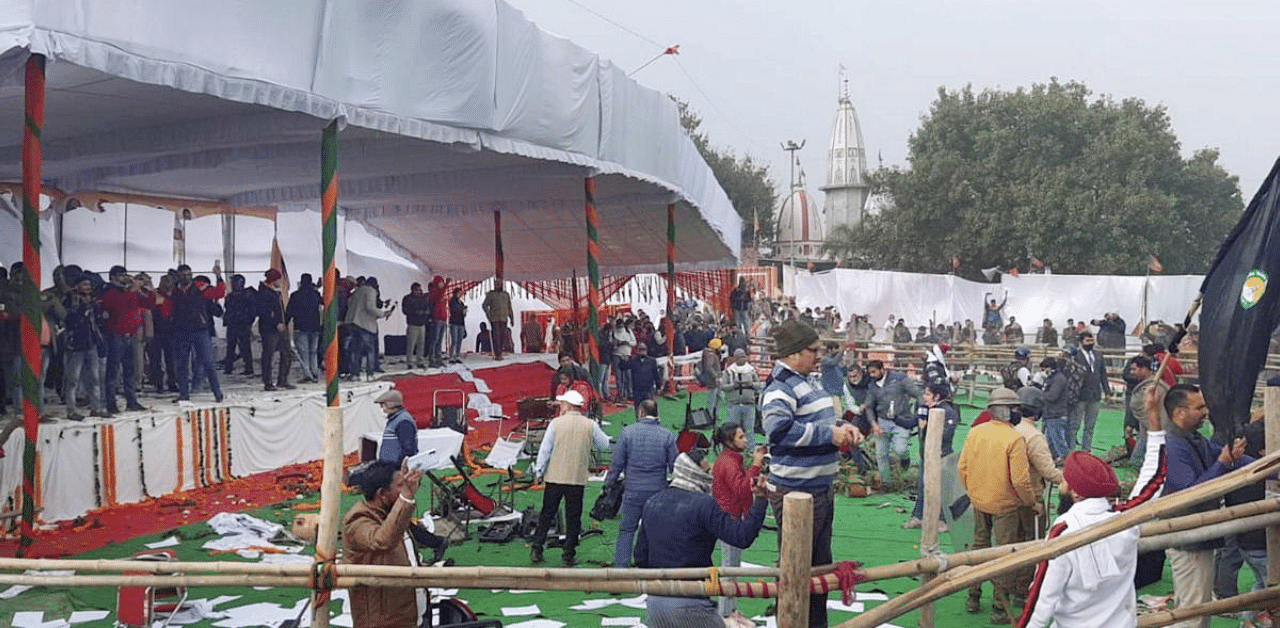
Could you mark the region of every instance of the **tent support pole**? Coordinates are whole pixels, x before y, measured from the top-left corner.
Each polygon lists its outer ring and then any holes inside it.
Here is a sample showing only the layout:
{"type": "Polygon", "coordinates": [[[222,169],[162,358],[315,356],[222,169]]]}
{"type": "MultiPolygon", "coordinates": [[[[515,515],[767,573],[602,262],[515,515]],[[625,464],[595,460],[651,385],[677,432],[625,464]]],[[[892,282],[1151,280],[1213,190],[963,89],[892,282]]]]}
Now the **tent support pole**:
{"type": "Polygon", "coordinates": [[[323,472],[321,488],[321,506],[316,551],[312,574],[312,627],[325,628],[329,625],[329,604],[332,588],[337,579],[336,566],[338,528],[341,518],[341,498],[343,410],[339,403],[338,388],[338,363],[336,281],[335,255],[337,235],[337,208],[338,186],[337,157],[339,121],[335,120],[325,128],[321,142],[322,258],[324,268],[323,291],[323,334],[326,389],[323,472]]]}
{"type": "MultiPolygon", "coordinates": [[[[1265,434],[1265,447],[1267,452],[1280,451],[1280,387],[1269,380],[1264,390],[1265,434]]],[[[1273,525],[1266,528],[1267,569],[1266,582],[1268,587],[1280,586],[1280,526],[1273,525]]],[[[1269,478],[1266,482],[1266,491],[1271,494],[1280,489],[1280,482],[1269,478]]],[[[1267,608],[1274,614],[1279,606],[1274,604],[1267,608]]]]}
{"type": "Polygon", "coordinates": [[[22,388],[22,413],[25,438],[23,465],[21,536],[17,555],[22,558],[34,541],[33,533],[36,501],[35,487],[38,470],[36,466],[37,442],[40,422],[42,381],[40,331],[43,320],[40,301],[41,262],[40,251],[39,213],[42,184],[42,155],[41,134],[44,121],[46,94],[44,55],[32,54],[26,62],[25,75],[25,120],[22,144],[23,222],[23,271],[10,280],[20,282],[21,336],[20,345],[23,361],[20,375],[22,388]]]}
{"type": "Polygon", "coordinates": [[[504,281],[505,258],[503,248],[501,217],[502,219],[501,210],[493,210],[494,220],[495,261],[495,275],[498,285],[502,285],[504,281]]]}
{"type": "Polygon", "coordinates": [[[593,381],[599,381],[601,359],[598,343],[600,299],[600,275],[598,261],[599,250],[598,239],[598,219],[595,202],[595,177],[589,176],[584,179],[584,191],[585,201],[584,205],[587,239],[588,303],[588,318],[587,323],[589,356],[589,371],[593,381]]]}
{"type": "Polygon", "coordinates": [[[230,272],[236,272],[237,268],[236,263],[236,215],[234,209],[221,214],[222,228],[222,257],[224,267],[230,272]]]}
{"type": "Polygon", "coordinates": [[[666,316],[663,329],[666,338],[667,354],[666,360],[671,362],[671,375],[668,379],[667,385],[670,393],[675,393],[674,380],[675,371],[674,366],[675,327],[674,322],[675,300],[675,242],[676,238],[675,215],[675,203],[668,203],[667,208],[666,281],[666,316]]]}

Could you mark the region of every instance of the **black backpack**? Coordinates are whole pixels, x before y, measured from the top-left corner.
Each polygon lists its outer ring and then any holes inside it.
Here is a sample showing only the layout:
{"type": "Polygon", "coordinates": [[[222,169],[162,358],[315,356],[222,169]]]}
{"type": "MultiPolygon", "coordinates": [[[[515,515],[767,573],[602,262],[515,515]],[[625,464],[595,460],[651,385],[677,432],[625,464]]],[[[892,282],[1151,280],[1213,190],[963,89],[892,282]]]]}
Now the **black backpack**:
{"type": "Polygon", "coordinates": [[[999,368],[999,373],[1002,380],[1002,385],[1006,388],[1016,391],[1021,388],[1023,384],[1017,375],[1017,371],[1022,365],[1016,362],[1012,362],[999,368]]]}
{"type": "Polygon", "coordinates": [[[1073,405],[1079,402],[1085,374],[1083,366],[1078,362],[1073,359],[1065,359],[1061,361],[1061,370],[1066,378],[1067,384],[1065,395],[1068,404],[1073,405]]]}
{"type": "Polygon", "coordinates": [[[604,486],[600,495],[596,500],[589,513],[590,517],[598,521],[602,521],[615,518],[619,514],[624,492],[624,486],[620,479],[604,486]]]}

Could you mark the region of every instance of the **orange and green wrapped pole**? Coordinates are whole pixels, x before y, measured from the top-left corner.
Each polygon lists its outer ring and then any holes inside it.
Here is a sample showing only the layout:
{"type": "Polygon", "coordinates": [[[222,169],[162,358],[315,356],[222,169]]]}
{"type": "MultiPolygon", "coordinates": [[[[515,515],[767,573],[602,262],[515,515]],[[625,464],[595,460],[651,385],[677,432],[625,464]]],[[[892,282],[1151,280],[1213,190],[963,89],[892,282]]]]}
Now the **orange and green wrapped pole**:
{"type": "Polygon", "coordinates": [[[494,210],[495,256],[495,272],[496,282],[495,286],[502,286],[504,281],[504,275],[505,261],[502,238],[501,217],[501,210],[494,210]]]}
{"type": "Polygon", "coordinates": [[[42,388],[40,327],[43,323],[39,290],[41,271],[39,220],[40,196],[42,185],[42,154],[41,135],[43,127],[46,95],[45,82],[45,56],[34,54],[27,60],[25,71],[25,118],[22,144],[23,230],[23,272],[10,279],[20,283],[20,346],[23,362],[20,375],[23,394],[22,409],[25,442],[23,464],[22,507],[20,527],[20,545],[16,554],[21,558],[34,541],[36,466],[37,441],[40,422],[40,393],[42,388]]]}
{"type": "Polygon", "coordinates": [[[595,177],[587,176],[584,182],[585,206],[585,215],[587,234],[587,267],[589,284],[588,291],[588,325],[589,371],[593,382],[599,381],[600,365],[600,358],[598,345],[600,297],[600,275],[598,261],[599,252],[598,235],[598,219],[595,201],[595,177]]]}
{"type": "Polygon", "coordinates": [[[336,285],[337,281],[335,259],[336,254],[338,179],[337,170],[337,144],[338,122],[334,121],[325,128],[322,138],[321,153],[321,177],[322,261],[324,269],[323,288],[323,332],[324,362],[327,406],[338,406],[338,371],[339,349],[337,338],[337,325],[338,311],[336,297],[336,285]]]}

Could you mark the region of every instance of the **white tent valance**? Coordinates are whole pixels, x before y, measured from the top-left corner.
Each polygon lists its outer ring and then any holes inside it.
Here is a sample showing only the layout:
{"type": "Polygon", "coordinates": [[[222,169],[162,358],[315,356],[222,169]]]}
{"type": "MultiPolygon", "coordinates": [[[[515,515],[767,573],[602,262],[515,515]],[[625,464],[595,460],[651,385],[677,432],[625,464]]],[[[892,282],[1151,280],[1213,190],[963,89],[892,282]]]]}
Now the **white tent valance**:
{"type": "Polygon", "coordinates": [[[584,176],[597,176],[602,273],[661,269],[665,259],[665,206],[675,202],[679,224],[677,258],[683,270],[735,265],[740,243],[740,219],[684,131],[671,99],[635,83],[606,59],[542,30],[501,0],[202,2],[195,0],[0,0],[0,103],[14,122],[0,128],[0,180],[19,180],[23,65],[30,52],[47,56],[48,103],[43,137],[45,183],[67,192],[98,190],[208,200],[236,206],[318,207],[320,131],[333,119],[345,120],[339,151],[340,204],[348,216],[439,273],[465,278],[492,274],[492,210],[501,209],[514,215],[503,223],[507,275],[515,280],[560,276],[585,267],[584,176]]]}

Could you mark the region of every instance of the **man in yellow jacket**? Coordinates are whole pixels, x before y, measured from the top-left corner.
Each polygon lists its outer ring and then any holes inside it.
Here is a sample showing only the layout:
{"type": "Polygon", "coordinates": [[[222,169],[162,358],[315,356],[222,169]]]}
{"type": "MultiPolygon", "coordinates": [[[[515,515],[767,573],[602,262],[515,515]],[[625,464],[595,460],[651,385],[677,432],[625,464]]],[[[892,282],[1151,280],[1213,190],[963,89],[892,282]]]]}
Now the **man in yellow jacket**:
{"type": "MultiPolygon", "coordinates": [[[[1021,540],[1021,519],[1018,508],[1029,507],[1043,517],[1043,507],[1034,491],[1025,440],[1011,423],[1013,412],[1021,403],[1016,392],[1006,388],[998,388],[991,393],[988,406],[993,419],[970,430],[959,459],[958,472],[974,509],[975,525],[974,549],[1014,543],[1021,540]]],[[[990,620],[994,624],[1008,624],[1021,606],[1020,600],[1025,597],[1030,574],[1020,572],[997,577],[994,583],[993,613],[990,620]]],[[[971,601],[980,599],[981,589],[979,585],[970,589],[970,602],[966,609],[977,613],[978,605],[971,601]]]]}

